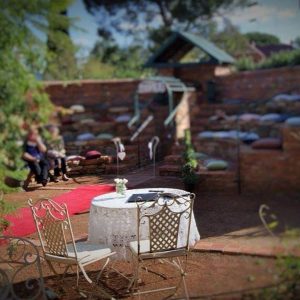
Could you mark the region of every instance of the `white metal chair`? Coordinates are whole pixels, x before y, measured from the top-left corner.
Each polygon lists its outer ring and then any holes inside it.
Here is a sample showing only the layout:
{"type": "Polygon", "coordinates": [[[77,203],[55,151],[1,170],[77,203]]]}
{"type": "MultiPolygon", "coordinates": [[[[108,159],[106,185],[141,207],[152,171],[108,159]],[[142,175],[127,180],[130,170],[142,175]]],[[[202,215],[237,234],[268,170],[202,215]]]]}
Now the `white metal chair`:
{"type": "MultiPolygon", "coordinates": [[[[75,243],[71,224],[66,204],[58,204],[52,200],[47,198],[41,199],[36,203],[34,205],[31,198],[28,202],[31,209],[32,213],[37,229],[39,237],[44,254],[45,259],[54,273],[58,275],[52,263],[57,263],[66,265],[63,275],[64,277],[71,265],[76,265],[77,269],[77,288],[79,281],[79,271],[81,271],[88,282],[92,284],[92,281],[85,271],[84,267],[90,264],[101,260],[106,259],[103,269],[98,273],[97,282],[109,261],[110,256],[116,254],[110,248],[104,245],[95,244],[91,244],[87,242],[76,242],[75,243]]],[[[109,298],[113,298],[104,291],[102,292],[109,298]]]]}
{"type": "Polygon", "coordinates": [[[164,290],[174,290],[173,296],[177,291],[181,283],[183,282],[185,294],[185,299],[189,299],[188,292],[185,280],[186,272],[187,259],[189,251],[189,236],[195,195],[189,193],[181,196],[173,194],[161,193],[155,201],[151,202],[143,202],[137,203],[137,211],[138,229],[137,240],[130,243],[129,247],[132,253],[133,259],[136,265],[134,275],[129,285],[129,289],[131,288],[132,294],[137,294],[139,295],[154,292],[160,292],[164,290]],[[140,291],[138,284],[140,279],[139,275],[144,262],[152,259],[157,259],[161,262],[165,262],[169,264],[179,271],[180,275],[180,279],[177,286],[148,290],[144,291],[140,291]],[[145,226],[147,226],[147,234],[150,239],[142,239],[141,237],[145,232],[145,226]],[[180,257],[184,258],[184,263],[181,264],[180,257]]]}
{"type": "Polygon", "coordinates": [[[21,300],[40,299],[47,300],[47,292],[45,288],[44,283],[39,252],[32,242],[24,238],[12,236],[0,236],[0,245],[6,247],[5,251],[2,251],[0,255],[0,299],[12,299],[21,300]]]}

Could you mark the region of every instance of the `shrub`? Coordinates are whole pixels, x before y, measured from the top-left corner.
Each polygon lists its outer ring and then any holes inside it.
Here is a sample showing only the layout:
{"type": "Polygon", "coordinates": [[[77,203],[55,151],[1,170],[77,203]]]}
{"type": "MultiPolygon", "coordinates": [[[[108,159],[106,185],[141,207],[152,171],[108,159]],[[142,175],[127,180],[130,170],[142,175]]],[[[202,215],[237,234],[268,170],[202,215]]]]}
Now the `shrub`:
{"type": "Polygon", "coordinates": [[[287,66],[293,66],[300,65],[300,49],[296,49],[298,50],[288,51],[283,51],[272,55],[264,61],[260,63],[255,63],[249,58],[245,57],[240,59],[236,61],[235,67],[236,67],[238,71],[256,70],[260,69],[277,68],[287,66]]]}
{"type": "Polygon", "coordinates": [[[189,163],[187,163],[183,166],[182,171],[182,177],[185,184],[190,185],[195,185],[198,181],[198,176],[195,171],[194,167],[189,163]]]}
{"type": "Polygon", "coordinates": [[[183,156],[185,163],[182,168],[182,177],[183,181],[186,186],[193,186],[198,182],[199,178],[195,170],[196,170],[198,164],[195,151],[191,141],[191,133],[189,129],[185,130],[184,142],[185,146],[185,152],[184,150],[183,156]]]}
{"type": "Polygon", "coordinates": [[[197,164],[196,154],[193,146],[191,140],[191,134],[190,130],[186,130],[184,139],[185,149],[183,156],[185,162],[190,165],[194,168],[197,168],[198,162],[197,164]]]}
{"type": "Polygon", "coordinates": [[[0,192],[0,235],[9,227],[10,223],[6,218],[6,215],[13,212],[16,208],[16,206],[3,200],[3,192],[0,192]]]}
{"type": "Polygon", "coordinates": [[[262,63],[258,64],[258,68],[260,69],[275,68],[286,66],[291,66],[300,65],[300,50],[295,50],[293,51],[285,51],[274,54],[264,61],[262,63]]]}
{"type": "MultiPolygon", "coordinates": [[[[28,26],[28,22],[42,17],[49,2],[41,0],[37,1],[0,1],[0,8],[1,15],[0,20],[1,33],[0,38],[0,138],[0,186],[6,193],[9,189],[4,184],[3,180],[9,171],[19,171],[25,163],[21,160],[22,150],[22,141],[25,133],[24,129],[25,125],[40,124],[47,122],[48,118],[52,111],[52,105],[40,82],[37,81],[32,72],[33,65],[29,62],[33,60],[37,62],[42,55],[40,44],[34,37],[33,33],[28,26]]],[[[10,174],[13,176],[18,174],[10,174]]]]}
{"type": "Polygon", "coordinates": [[[255,64],[251,58],[247,57],[243,57],[238,60],[237,60],[235,65],[237,69],[237,70],[241,71],[254,70],[255,68],[255,64]]]}

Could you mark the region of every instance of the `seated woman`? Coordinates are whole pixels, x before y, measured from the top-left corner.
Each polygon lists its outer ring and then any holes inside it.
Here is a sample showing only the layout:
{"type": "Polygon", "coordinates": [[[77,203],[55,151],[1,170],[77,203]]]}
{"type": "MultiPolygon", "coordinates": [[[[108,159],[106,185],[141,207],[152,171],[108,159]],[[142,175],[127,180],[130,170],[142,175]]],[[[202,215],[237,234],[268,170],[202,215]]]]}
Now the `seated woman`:
{"type": "Polygon", "coordinates": [[[66,156],[65,157],[66,151],[64,145],[64,141],[62,136],[60,134],[59,129],[56,125],[51,125],[48,129],[48,130],[50,134],[50,139],[47,144],[48,151],[47,152],[47,156],[54,166],[54,181],[57,182],[59,177],[61,173],[62,175],[62,180],[66,181],[70,180],[69,179],[66,174],[67,173],[66,156]]]}
{"type": "MultiPolygon", "coordinates": [[[[37,182],[43,184],[43,186],[46,186],[48,182],[49,163],[45,155],[47,150],[47,149],[40,136],[37,128],[32,126],[29,130],[28,134],[24,143],[24,152],[22,157],[27,163],[30,169],[34,174],[37,182]]],[[[29,183],[29,182],[24,183],[24,188],[26,189],[29,183]]]]}

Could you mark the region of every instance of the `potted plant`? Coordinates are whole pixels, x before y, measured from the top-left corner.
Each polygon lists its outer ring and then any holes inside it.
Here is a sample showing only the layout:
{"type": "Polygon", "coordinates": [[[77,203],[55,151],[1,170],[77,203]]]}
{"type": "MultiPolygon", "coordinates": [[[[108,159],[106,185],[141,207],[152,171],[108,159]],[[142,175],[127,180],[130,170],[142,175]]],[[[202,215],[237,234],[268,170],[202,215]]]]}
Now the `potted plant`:
{"type": "Polygon", "coordinates": [[[183,158],[185,163],[182,169],[182,176],[184,185],[186,190],[190,192],[194,191],[195,187],[199,180],[199,177],[196,172],[198,166],[198,162],[196,158],[196,154],[193,146],[191,140],[191,134],[190,130],[186,130],[185,133],[184,142],[185,146],[185,150],[183,154],[183,158]]]}
{"type": "Polygon", "coordinates": [[[190,192],[192,192],[195,190],[196,184],[197,184],[199,180],[199,176],[196,173],[194,168],[192,164],[188,163],[187,163],[183,166],[182,171],[182,176],[184,185],[186,190],[190,192]]]}

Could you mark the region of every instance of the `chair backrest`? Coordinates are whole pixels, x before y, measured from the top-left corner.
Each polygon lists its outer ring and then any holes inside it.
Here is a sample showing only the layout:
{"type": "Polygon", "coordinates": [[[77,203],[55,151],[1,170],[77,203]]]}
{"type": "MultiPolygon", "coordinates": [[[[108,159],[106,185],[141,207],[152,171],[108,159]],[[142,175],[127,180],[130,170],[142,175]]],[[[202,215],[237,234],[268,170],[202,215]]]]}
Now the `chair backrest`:
{"type": "Polygon", "coordinates": [[[141,234],[144,230],[141,228],[144,226],[148,226],[148,234],[150,242],[150,252],[153,253],[174,250],[180,248],[189,249],[189,235],[195,195],[190,193],[184,195],[180,195],[167,193],[160,193],[155,201],[151,202],[141,202],[137,204],[138,208],[138,252],[140,252],[140,246],[141,234]],[[184,231],[184,236],[179,236],[181,231],[184,231]],[[178,246],[179,237],[182,245],[178,246]]]}
{"type": "Polygon", "coordinates": [[[45,198],[40,200],[34,204],[30,198],[28,202],[31,209],[38,233],[42,247],[44,252],[55,256],[64,257],[68,257],[68,251],[67,242],[69,241],[73,248],[73,252],[77,258],[77,255],[73,233],[69,216],[67,208],[65,204],[60,205],[50,199],[45,198]]]}
{"type": "Polygon", "coordinates": [[[0,256],[0,299],[47,299],[42,273],[41,264],[39,253],[35,245],[27,239],[9,236],[0,236],[0,246],[5,247],[5,251],[1,251],[0,256]],[[34,274],[29,277],[28,274],[34,274]]]}

